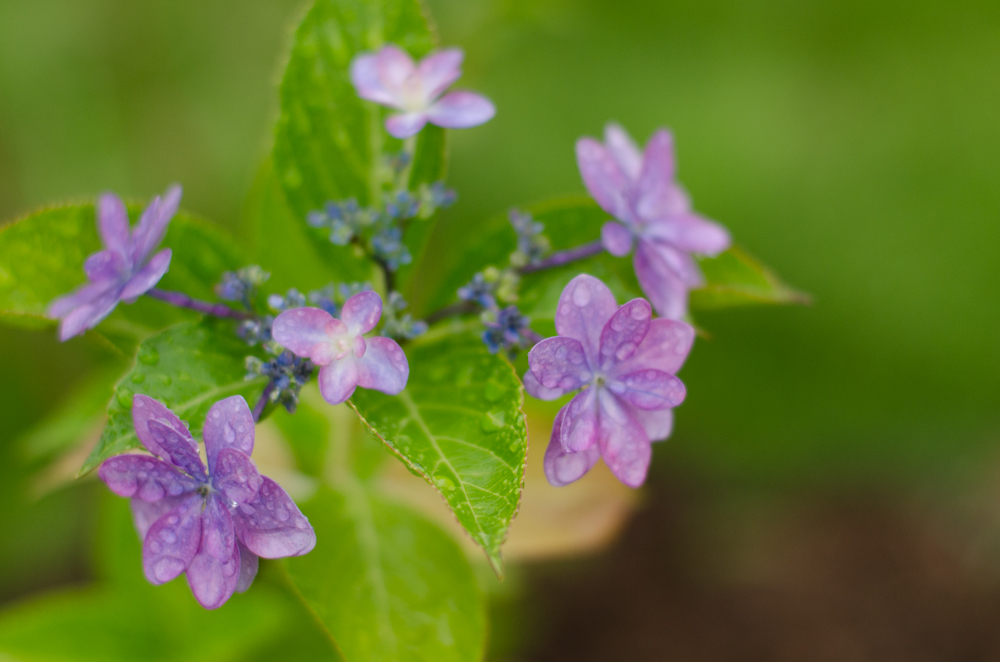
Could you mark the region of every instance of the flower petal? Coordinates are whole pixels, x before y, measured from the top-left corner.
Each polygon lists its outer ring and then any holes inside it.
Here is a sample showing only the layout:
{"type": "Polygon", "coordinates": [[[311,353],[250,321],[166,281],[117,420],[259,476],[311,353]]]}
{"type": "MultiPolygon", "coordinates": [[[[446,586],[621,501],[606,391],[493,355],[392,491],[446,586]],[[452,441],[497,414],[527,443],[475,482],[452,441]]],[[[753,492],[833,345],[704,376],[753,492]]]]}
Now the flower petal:
{"type": "Polygon", "coordinates": [[[449,93],[431,105],[427,111],[427,118],[430,123],[446,128],[467,128],[480,125],[495,117],[496,110],[494,104],[484,96],[468,91],[455,91],[449,93]]]}
{"type": "Polygon", "coordinates": [[[646,297],[661,317],[678,320],[687,315],[688,286],[666,266],[656,252],[649,247],[647,242],[640,242],[633,256],[633,266],[636,277],[646,297]]]}
{"type": "Polygon", "coordinates": [[[565,406],[557,415],[554,422],[549,444],[544,457],[544,469],[546,477],[549,483],[557,487],[564,486],[577,480],[585,474],[596,462],[600,455],[599,445],[595,444],[584,450],[574,453],[567,453],[563,448],[560,438],[561,427],[565,410],[565,406]]]}
{"type": "Polygon", "coordinates": [[[140,541],[144,540],[150,527],[159,519],[175,508],[188,498],[188,493],[173,497],[168,496],[156,501],[145,501],[137,496],[130,498],[130,508],[132,513],[134,525],[138,534],[140,541]]]}
{"type": "Polygon", "coordinates": [[[355,57],[350,66],[350,74],[351,80],[360,98],[372,101],[380,104],[399,107],[398,98],[386,90],[379,77],[376,54],[363,54],[355,57]]]}
{"type": "Polygon", "coordinates": [[[632,356],[647,334],[652,316],[652,311],[648,302],[643,299],[634,299],[621,306],[607,322],[601,331],[600,344],[601,369],[606,370],[611,366],[632,356]]]}
{"type": "Polygon", "coordinates": [[[636,184],[636,209],[644,219],[648,219],[653,212],[676,201],[675,194],[677,188],[674,183],[676,173],[672,135],[668,131],[661,129],[656,132],[647,143],[642,160],[642,169],[636,184]]]}
{"type": "Polygon", "coordinates": [[[184,424],[174,413],[160,402],[151,397],[142,394],[138,394],[133,397],[132,415],[135,432],[141,443],[153,454],[172,464],[171,456],[158,442],[148,430],[148,422],[155,419],[174,430],[177,434],[187,438],[187,443],[197,451],[197,444],[184,424]]]}
{"type": "Polygon", "coordinates": [[[342,359],[333,361],[327,365],[321,367],[318,376],[319,387],[322,395],[329,404],[336,405],[344,402],[351,397],[358,385],[360,377],[357,363],[353,356],[348,356],[342,359]]]}
{"type": "Polygon", "coordinates": [[[261,485],[261,478],[256,467],[250,458],[242,452],[231,447],[224,448],[219,452],[213,478],[213,486],[231,500],[238,504],[253,501],[256,497],[261,485]]]}
{"type": "Polygon", "coordinates": [[[253,452],[255,437],[255,426],[252,413],[244,397],[237,395],[216,402],[210,409],[205,420],[203,431],[209,474],[216,477],[216,458],[223,449],[232,448],[249,457],[253,452]]]}
{"type": "Polygon", "coordinates": [[[415,65],[409,54],[396,46],[389,44],[380,49],[376,55],[376,67],[379,79],[384,89],[390,94],[397,97],[404,83],[415,72],[415,65]]]}
{"type": "Polygon", "coordinates": [[[626,406],[632,416],[644,429],[651,442],[656,442],[665,440],[670,436],[673,426],[674,418],[672,409],[652,410],[645,410],[630,406],[626,406]]]}
{"type": "Polygon", "coordinates": [[[129,250],[129,231],[130,225],[126,207],[119,197],[109,192],[100,196],[97,207],[98,231],[105,247],[120,254],[125,261],[131,257],[129,250]]]}
{"type": "Polygon", "coordinates": [[[660,318],[652,321],[646,335],[636,351],[631,357],[615,365],[609,372],[609,376],[614,378],[641,370],[650,368],[675,375],[680,369],[689,353],[694,340],[694,330],[689,324],[679,321],[660,318]]]}
{"type": "Polygon", "coordinates": [[[204,466],[199,455],[197,443],[187,434],[178,433],[169,423],[154,419],[147,421],[148,433],[156,444],[169,456],[169,461],[175,466],[184,471],[200,482],[204,482],[208,479],[204,466]]]}
{"type": "Polygon", "coordinates": [[[88,282],[72,292],[56,298],[49,305],[47,313],[50,318],[60,319],[65,317],[79,307],[93,303],[111,290],[116,289],[118,285],[116,281],[88,282]]]}
{"type": "Polygon", "coordinates": [[[241,558],[232,518],[222,501],[216,494],[206,500],[207,502],[202,517],[202,533],[199,549],[187,568],[187,580],[196,599],[206,609],[217,609],[230,598],[236,588],[241,576],[240,567],[241,558]]]}
{"type": "Polygon", "coordinates": [[[638,147],[626,130],[617,123],[610,123],[605,126],[605,146],[608,152],[614,159],[623,175],[632,183],[637,181],[642,170],[643,157],[638,147]]]}
{"type": "Polygon", "coordinates": [[[600,410],[599,441],[601,454],[608,467],[619,480],[630,487],[640,487],[645,480],[651,456],[651,443],[643,427],[611,393],[603,390],[599,395],[600,410]]]}
{"type": "Polygon", "coordinates": [[[112,457],[102,463],[98,471],[99,476],[115,494],[124,497],[136,497],[144,501],[153,502],[168,497],[175,497],[196,489],[199,485],[195,480],[164,461],[142,454],[125,454],[112,457]]]}
{"type": "Polygon", "coordinates": [[[121,286],[116,282],[110,282],[105,290],[88,303],[84,303],[70,311],[62,317],[60,328],[60,340],[64,341],[96,326],[114,310],[118,303],[121,286]]]}
{"type": "Polygon", "coordinates": [[[592,369],[598,366],[600,338],[604,325],[613,315],[618,307],[610,290],[603,282],[587,274],[581,274],[570,281],[561,293],[555,316],[555,324],[558,335],[580,340],[592,369]]]}
{"type": "Polygon", "coordinates": [[[657,410],[675,407],[682,403],[687,393],[684,384],[675,376],[666,372],[649,368],[622,375],[610,381],[608,389],[621,399],[628,402],[638,408],[646,410],[657,410]]]}
{"type": "Polygon", "coordinates": [[[234,522],[239,539],[252,553],[265,558],[276,558],[306,554],[315,546],[316,538],[313,528],[294,502],[277,483],[265,476],[256,499],[249,503],[239,505],[234,511],[234,522]]]}
{"type": "Polygon", "coordinates": [[[612,256],[621,257],[628,255],[632,249],[633,238],[631,231],[621,224],[613,221],[608,221],[602,226],[601,233],[601,239],[602,245],[612,256]]]}
{"type": "Polygon", "coordinates": [[[200,545],[202,532],[202,508],[205,500],[201,495],[194,493],[160,518],[149,529],[143,542],[143,566],[145,575],[148,581],[156,585],[167,582],[175,578],[183,572],[197,553],[200,545]]]}
{"type": "Polygon", "coordinates": [[[84,271],[91,282],[112,281],[120,279],[123,274],[127,275],[130,266],[119,252],[111,250],[105,250],[89,255],[84,264],[84,271]]]}
{"type": "Polygon", "coordinates": [[[363,291],[350,297],[343,305],[340,316],[341,321],[345,324],[349,335],[354,336],[369,332],[377,325],[381,317],[383,304],[380,296],[375,291],[363,291]]]}
{"type": "Polygon", "coordinates": [[[539,384],[545,388],[566,393],[580,388],[592,378],[592,371],[588,365],[583,345],[577,339],[558,336],[544,339],[538,343],[529,351],[528,358],[531,372],[539,384]]]}
{"type": "Polygon", "coordinates": [[[428,120],[426,112],[413,112],[411,113],[395,114],[388,117],[385,122],[385,127],[388,133],[394,137],[400,139],[404,139],[413,136],[423,129],[428,120]]]}
{"type": "Polygon", "coordinates": [[[722,226],[692,213],[669,215],[660,220],[649,223],[642,234],[652,239],[669,243],[684,252],[695,253],[714,256],[731,246],[731,238],[727,230],[722,226]]]}
{"type": "Polygon", "coordinates": [[[169,188],[161,200],[158,195],[144,211],[132,235],[132,251],[131,255],[134,265],[142,264],[162,241],[170,222],[177,213],[182,193],[182,189],[178,184],[169,188]]]}
{"type": "Polygon", "coordinates": [[[465,55],[460,48],[450,48],[429,55],[423,58],[417,66],[417,74],[420,78],[427,99],[434,100],[461,76],[461,66],[465,55]]]}
{"type": "Polygon", "coordinates": [[[235,589],[237,592],[242,593],[249,589],[253,582],[258,571],[259,563],[259,557],[248,549],[241,542],[237,542],[240,555],[240,571],[239,580],[235,589]]]}
{"type": "Polygon", "coordinates": [[[377,390],[390,395],[395,395],[402,391],[407,384],[409,373],[409,367],[405,354],[398,344],[392,339],[383,337],[372,337],[367,342],[367,347],[363,356],[356,361],[358,373],[358,384],[364,388],[377,390]]]}
{"type": "Polygon", "coordinates": [[[311,358],[313,349],[317,344],[327,342],[329,337],[326,331],[327,324],[335,319],[328,313],[320,308],[304,307],[286,311],[280,314],[274,321],[272,328],[272,335],[275,341],[298,356],[305,358],[311,358]]]}
{"type": "Polygon", "coordinates": [[[541,400],[549,401],[557,399],[565,395],[569,391],[564,391],[560,389],[550,389],[543,386],[538,382],[529,368],[522,377],[522,382],[525,389],[531,396],[541,400]]]}
{"type": "Polygon", "coordinates": [[[598,389],[589,387],[577,395],[563,408],[564,418],[561,425],[560,440],[563,448],[566,452],[573,453],[579,452],[591,447],[598,441],[598,413],[596,393],[598,389]]]}
{"type": "Polygon", "coordinates": [[[576,142],[576,153],[578,165],[582,178],[590,194],[605,211],[619,220],[626,222],[634,222],[628,203],[629,183],[616,161],[602,144],[590,138],[582,138],[576,142]]]}
{"type": "Polygon", "coordinates": [[[167,248],[159,252],[150,259],[148,263],[139,270],[125,285],[120,297],[124,301],[131,302],[154,287],[166,273],[169,269],[172,253],[171,249],[167,248]]]}

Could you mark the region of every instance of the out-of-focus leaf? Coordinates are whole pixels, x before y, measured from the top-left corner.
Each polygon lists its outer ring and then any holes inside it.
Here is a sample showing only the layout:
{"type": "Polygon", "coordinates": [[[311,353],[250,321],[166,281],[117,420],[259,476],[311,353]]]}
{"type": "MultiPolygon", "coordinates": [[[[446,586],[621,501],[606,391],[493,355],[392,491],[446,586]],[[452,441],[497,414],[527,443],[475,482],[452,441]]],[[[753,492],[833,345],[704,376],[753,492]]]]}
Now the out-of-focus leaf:
{"type": "Polygon", "coordinates": [[[735,246],[714,258],[703,258],[700,263],[706,278],[706,286],[692,292],[690,303],[692,310],[707,310],[757,304],[808,304],[810,297],[787,286],[757,260],[741,248],[735,246]]]}
{"type": "Polygon", "coordinates": [[[108,424],[98,444],[81,469],[81,473],[88,473],[109,457],[141,446],[134,432],[131,414],[132,401],[135,394],[145,394],[162,402],[190,425],[193,434],[197,434],[210,407],[218,400],[237,394],[243,395],[252,407],[267,380],[263,377],[245,381],[244,359],[252,350],[235,335],[232,320],[207,319],[201,322],[183,322],[147,338],[139,346],[133,367],[118,383],[108,408],[108,424]]]}
{"type": "Polygon", "coordinates": [[[360,388],[350,401],[367,426],[413,471],[437,487],[473,540],[483,548],[498,574],[502,568],[500,549],[519,502],[527,444],[527,431],[521,407],[523,400],[522,386],[509,363],[502,356],[490,354],[478,337],[469,334],[439,337],[407,346],[410,376],[406,389],[395,397],[360,388]]]}

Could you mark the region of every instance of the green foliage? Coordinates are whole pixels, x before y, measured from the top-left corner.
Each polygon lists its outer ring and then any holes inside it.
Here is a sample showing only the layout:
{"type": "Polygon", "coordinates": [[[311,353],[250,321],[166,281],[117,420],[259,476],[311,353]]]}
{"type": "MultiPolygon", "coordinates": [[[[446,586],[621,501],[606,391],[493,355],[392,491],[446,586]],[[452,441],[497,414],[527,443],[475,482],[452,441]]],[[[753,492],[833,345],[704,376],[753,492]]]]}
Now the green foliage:
{"type": "Polygon", "coordinates": [[[233,333],[233,320],[206,319],[202,322],[182,322],[148,338],[140,344],[133,367],[118,383],[108,408],[108,423],[100,441],[83,466],[80,473],[87,473],[109,457],[141,446],[134,430],[131,415],[132,400],[135,394],[145,394],[162,402],[181,418],[189,423],[192,434],[197,434],[211,405],[223,398],[236,394],[243,395],[252,407],[267,379],[245,380],[244,357],[252,351],[233,333]]]}
{"type": "Polygon", "coordinates": [[[706,310],[756,304],[805,304],[810,302],[809,296],[790,288],[782,282],[768,269],[737,245],[714,258],[704,258],[700,263],[706,278],[706,286],[692,292],[690,304],[693,310],[706,310]]]}
{"type": "Polygon", "coordinates": [[[438,336],[408,346],[410,377],[406,389],[395,397],[368,390],[358,390],[350,402],[367,425],[411,470],[436,486],[474,541],[484,549],[498,574],[502,571],[500,548],[519,503],[528,438],[522,411],[522,385],[505,358],[490,354],[478,337],[472,335],[438,336]]]}
{"type": "Polygon", "coordinates": [[[347,662],[396,661],[474,662],[481,659],[484,642],[485,617],[474,574],[458,545],[433,524],[404,507],[373,494],[367,485],[345,471],[335,482],[335,488],[322,488],[317,496],[301,508],[316,530],[320,551],[285,561],[291,578],[303,598],[332,637],[347,662]]]}

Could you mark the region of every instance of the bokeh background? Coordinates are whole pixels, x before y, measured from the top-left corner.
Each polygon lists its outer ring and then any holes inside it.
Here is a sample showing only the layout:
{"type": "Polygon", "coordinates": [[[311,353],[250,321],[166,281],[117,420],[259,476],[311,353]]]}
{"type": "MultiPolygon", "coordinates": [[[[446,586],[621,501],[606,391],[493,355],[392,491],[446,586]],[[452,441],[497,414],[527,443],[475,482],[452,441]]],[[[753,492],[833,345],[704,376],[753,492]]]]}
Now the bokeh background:
{"type": "MultiPolygon", "coordinates": [[[[572,144],[615,118],[643,140],[659,125],[674,129],[682,179],[701,212],[728,225],[738,242],[815,300],[810,307],[740,309],[698,317],[710,337],[699,342],[682,374],[689,391],[672,440],[657,446],[651,478],[636,515],[607,549],[567,561],[521,564],[493,598],[490,660],[983,660],[1000,658],[1000,153],[1000,4],[990,0],[768,0],[429,0],[444,41],[467,51],[465,85],[489,94],[500,108],[496,119],[482,128],[453,133],[449,180],[461,195],[433,238],[438,251],[486,215],[557,194],[582,192],[572,144]]],[[[269,144],[281,58],[303,4],[298,0],[0,0],[0,219],[9,220],[43,204],[85,197],[109,189],[145,199],[176,180],[185,184],[185,206],[239,232],[243,201],[269,144]]],[[[99,487],[88,481],[36,498],[24,486],[31,465],[17,440],[91,373],[116,360],[83,340],[60,346],[53,336],[2,327],[0,339],[0,603],[17,601],[55,587],[89,581],[99,487]]]]}

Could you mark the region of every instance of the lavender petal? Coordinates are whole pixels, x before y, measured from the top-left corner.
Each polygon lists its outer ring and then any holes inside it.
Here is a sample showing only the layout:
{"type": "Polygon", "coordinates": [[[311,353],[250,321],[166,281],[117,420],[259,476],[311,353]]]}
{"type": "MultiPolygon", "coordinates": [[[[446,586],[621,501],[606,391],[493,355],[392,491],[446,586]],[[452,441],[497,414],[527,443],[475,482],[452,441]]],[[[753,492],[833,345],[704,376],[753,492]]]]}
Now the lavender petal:
{"type": "Polygon", "coordinates": [[[633,256],[633,268],[638,281],[647,298],[661,317],[678,320],[687,314],[688,286],[664,264],[655,250],[651,250],[647,242],[640,242],[633,256]]]}
{"type": "Polygon", "coordinates": [[[398,344],[392,339],[383,337],[373,337],[368,340],[365,354],[356,362],[358,373],[358,383],[362,388],[373,389],[391,395],[397,394],[405,388],[409,375],[409,367],[405,354],[398,344]]]}
{"type": "Polygon", "coordinates": [[[604,325],[612,316],[618,307],[613,295],[606,285],[598,279],[586,274],[581,274],[567,284],[560,296],[555,316],[555,324],[558,335],[576,339],[583,345],[590,366],[595,367],[599,366],[599,350],[600,338],[604,325]]]}
{"type": "Polygon", "coordinates": [[[216,489],[237,504],[252,502],[256,497],[261,485],[261,478],[256,467],[250,458],[240,451],[230,447],[222,449],[218,454],[216,466],[213,475],[213,484],[216,489]]]}
{"type": "Polygon", "coordinates": [[[610,381],[608,386],[609,390],[621,399],[640,409],[649,410],[658,410],[675,407],[682,403],[686,395],[685,385],[674,375],[650,368],[646,368],[634,372],[622,375],[610,381]]]}
{"type": "Polygon", "coordinates": [[[601,332],[599,349],[601,360],[600,367],[605,370],[616,363],[626,360],[633,355],[647,334],[652,316],[652,311],[649,303],[643,299],[635,299],[622,305],[606,323],[601,332]]]}
{"type": "Polygon", "coordinates": [[[169,269],[172,253],[171,249],[164,249],[153,256],[146,265],[141,268],[126,284],[120,296],[122,300],[130,303],[153,288],[162,278],[169,269]]]}
{"type": "Polygon", "coordinates": [[[525,389],[531,396],[541,400],[555,400],[569,392],[561,389],[550,389],[541,385],[535,377],[530,369],[524,373],[522,380],[525,389]]]}
{"type": "Polygon", "coordinates": [[[245,545],[238,541],[237,543],[240,555],[240,571],[239,580],[235,589],[236,592],[242,593],[249,589],[253,582],[258,571],[259,563],[259,557],[248,549],[245,545]]]}
{"type": "Polygon", "coordinates": [[[197,489],[198,483],[192,478],[166,462],[147,455],[135,454],[126,454],[112,457],[102,463],[98,471],[99,476],[115,494],[124,497],[136,497],[147,502],[154,502],[169,497],[175,497],[197,489]]]}
{"type": "Polygon", "coordinates": [[[120,254],[124,260],[128,260],[130,256],[129,247],[129,231],[130,225],[126,207],[119,197],[109,192],[100,196],[97,207],[97,219],[98,231],[105,247],[120,254]]]}
{"type": "Polygon", "coordinates": [[[456,91],[447,94],[430,106],[427,111],[427,118],[430,123],[446,128],[467,128],[480,125],[495,117],[496,108],[490,100],[479,94],[467,91],[456,91]]]}
{"type": "Polygon", "coordinates": [[[629,254],[632,249],[633,239],[631,231],[621,224],[614,221],[608,221],[602,226],[601,233],[601,242],[603,247],[612,255],[618,257],[623,257],[629,254]]]}
{"type": "Polygon", "coordinates": [[[182,189],[178,184],[169,188],[162,199],[157,196],[144,211],[132,235],[132,250],[131,257],[135,265],[142,264],[146,259],[160,243],[165,235],[170,222],[177,213],[182,195],[182,189]]]}
{"type": "Polygon", "coordinates": [[[425,97],[430,100],[436,99],[440,95],[461,76],[461,67],[464,57],[463,50],[456,48],[451,48],[436,52],[423,58],[417,66],[417,74],[422,84],[425,97]]]}
{"type": "Polygon", "coordinates": [[[589,138],[582,138],[576,142],[576,152],[578,167],[584,182],[590,194],[605,211],[617,219],[627,222],[634,221],[628,203],[629,183],[615,160],[601,143],[589,138]]]}
{"type": "Polygon", "coordinates": [[[428,120],[426,112],[409,112],[411,113],[394,114],[387,118],[385,122],[385,127],[389,134],[398,139],[406,139],[422,131],[428,120]]]}
{"type": "Polygon", "coordinates": [[[132,513],[134,525],[140,541],[144,540],[150,527],[159,519],[175,508],[188,498],[188,493],[177,496],[167,496],[156,501],[146,501],[136,496],[130,498],[130,509],[132,513]]]}
{"type": "Polygon", "coordinates": [[[156,444],[166,452],[172,464],[190,475],[200,482],[205,482],[207,478],[206,470],[199,455],[197,443],[189,435],[180,434],[168,423],[155,419],[147,421],[147,430],[156,444]]]}
{"type": "Polygon", "coordinates": [[[646,334],[635,353],[629,358],[614,365],[609,372],[609,377],[614,378],[648,368],[651,368],[675,375],[680,369],[689,353],[694,341],[694,329],[684,322],[660,318],[652,321],[646,334]]]}
{"type": "Polygon", "coordinates": [[[352,355],[324,366],[319,370],[318,380],[320,391],[323,397],[329,404],[336,405],[344,402],[351,397],[359,383],[360,378],[358,366],[352,355]]]}
{"type": "Polygon", "coordinates": [[[110,249],[97,252],[89,256],[84,263],[84,270],[90,282],[115,281],[121,279],[123,274],[127,274],[130,266],[119,252],[110,249]]]}
{"type": "Polygon", "coordinates": [[[630,182],[637,182],[642,168],[642,154],[638,147],[623,127],[616,123],[608,123],[605,128],[605,147],[617,164],[622,172],[630,182]]]}
{"type": "Polygon", "coordinates": [[[240,570],[241,556],[237,543],[233,520],[219,496],[214,495],[207,499],[206,506],[202,515],[202,533],[198,551],[187,567],[187,580],[196,599],[205,609],[215,609],[225,603],[234,592],[240,580],[241,574],[240,570]]]}
{"type": "Polygon", "coordinates": [[[588,364],[583,345],[577,339],[558,336],[545,339],[535,345],[529,352],[528,356],[530,371],[539,384],[547,389],[559,391],[563,393],[574,391],[590,380],[593,372],[588,364]]]}
{"type": "Polygon", "coordinates": [[[577,395],[563,408],[564,416],[561,427],[560,441],[564,450],[570,453],[575,453],[588,449],[598,441],[598,432],[599,420],[596,393],[598,389],[588,388],[577,395]]]}
{"type": "Polygon", "coordinates": [[[217,476],[216,466],[217,458],[223,449],[232,448],[248,457],[252,454],[255,438],[255,431],[253,415],[246,401],[242,396],[236,395],[216,402],[210,409],[206,417],[203,431],[209,475],[217,476]]]}
{"type": "Polygon", "coordinates": [[[381,297],[375,291],[364,291],[350,297],[343,305],[340,317],[341,321],[346,325],[348,334],[354,336],[369,332],[377,325],[381,317],[383,305],[381,297]]]}
{"type": "Polygon", "coordinates": [[[318,344],[327,342],[329,338],[326,329],[335,320],[329,313],[319,308],[305,307],[286,311],[280,314],[274,321],[272,329],[272,335],[275,341],[300,357],[310,358],[314,347],[318,344]]]}
{"type": "Polygon", "coordinates": [[[143,568],[147,580],[156,585],[170,581],[185,571],[197,553],[200,545],[202,532],[202,508],[204,501],[202,495],[192,494],[174,508],[153,523],[146,534],[143,545],[143,568]]]}
{"type": "Polygon", "coordinates": [[[234,511],[233,517],[238,539],[253,553],[264,558],[278,558],[305,554],[315,547],[316,537],[313,528],[294,502],[280,486],[268,477],[262,477],[262,484],[255,501],[239,505],[234,511]]]}
{"type": "Polygon", "coordinates": [[[650,442],[643,427],[618,400],[615,396],[603,390],[598,398],[600,411],[599,440],[601,455],[608,467],[619,480],[630,487],[640,487],[645,480],[652,452],[650,442]]]}
{"type": "Polygon", "coordinates": [[[577,480],[589,471],[600,456],[600,449],[596,443],[586,449],[575,453],[567,453],[564,449],[560,440],[561,427],[565,410],[565,406],[557,415],[554,422],[549,444],[544,457],[544,469],[546,477],[549,483],[557,487],[564,486],[577,480]]]}

